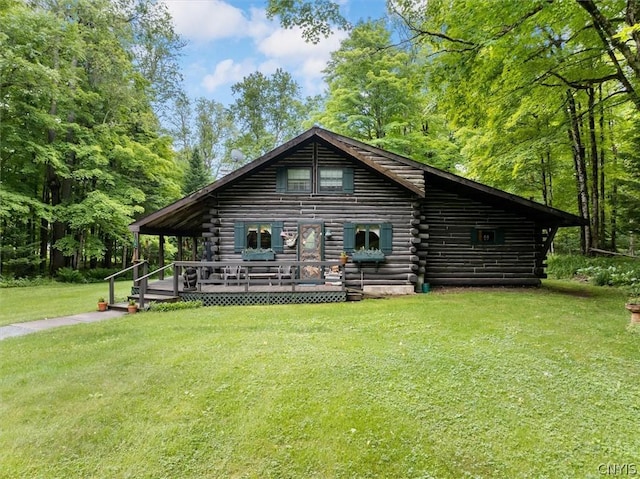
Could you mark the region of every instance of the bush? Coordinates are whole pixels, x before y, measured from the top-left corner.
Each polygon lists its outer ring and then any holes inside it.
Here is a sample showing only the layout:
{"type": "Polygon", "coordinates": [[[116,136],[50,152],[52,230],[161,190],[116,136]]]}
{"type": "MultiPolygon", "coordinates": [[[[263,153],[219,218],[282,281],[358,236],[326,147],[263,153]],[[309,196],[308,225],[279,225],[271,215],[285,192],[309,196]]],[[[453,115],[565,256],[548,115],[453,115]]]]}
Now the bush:
{"type": "Polygon", "coordinates": [[[180,310],[200,308],[204,306],[202,301],[184,301],[186,302],[162,303],[151,303],[149,309],[152,311],[156,311],[163,312],[180,310]]]}
{"type": "Polygon", "coordinates": [[[551,276],[560,279],[570,279],[579,277],[599,286],[629,286],[640,280],[640,261],[632,258],[618,257],[589,257],[578,255],[554,255],[549,257],[547,273],[551,276]]]}
{"type": "Polygon", "coordinates": [[[80,271],[74,269],[69,267],[65,267],[58,270],[56,274],[56,280],[61,282],[68,283],[86,283],[86,280],[80,271]]]}
{"type": "Polygon", "coordinates": [[[8,288],[23,287],[38,286],[50,283],[52,280],[39,276],[32,278],[10,278],[0,277],[0,288],[8,288]]]}

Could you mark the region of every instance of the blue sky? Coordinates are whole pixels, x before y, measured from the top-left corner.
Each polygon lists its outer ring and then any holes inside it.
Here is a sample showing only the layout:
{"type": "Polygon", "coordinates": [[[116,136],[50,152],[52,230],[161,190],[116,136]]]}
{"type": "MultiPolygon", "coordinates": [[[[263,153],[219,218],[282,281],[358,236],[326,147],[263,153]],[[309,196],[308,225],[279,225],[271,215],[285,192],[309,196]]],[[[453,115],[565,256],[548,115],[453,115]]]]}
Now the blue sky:
{"type": "MultiPolygon", "coordinates": [[[[348,35],[340,30],[316,45],[305,43],[298,29],[287,30],[282,28],[277,20],[268,20],[265,12],[266,0],[159,0],[164,2],[173,16],[176,30],[189,44],[183,49],[182,68],[187,93],[191,98],[203,97],[227,104],[233,101],[230,86],[257,70],[269,76],[279,67],[292,74],[302,89],[303,96],[321,94],[325,88],[321,73],[329,59],[330,52],[339,48],[340,41],[348,35]]],[[[340,0],[343,13],[353,24],[362,19],[382,17],[385,13],[385,0],[340,0]]]]}

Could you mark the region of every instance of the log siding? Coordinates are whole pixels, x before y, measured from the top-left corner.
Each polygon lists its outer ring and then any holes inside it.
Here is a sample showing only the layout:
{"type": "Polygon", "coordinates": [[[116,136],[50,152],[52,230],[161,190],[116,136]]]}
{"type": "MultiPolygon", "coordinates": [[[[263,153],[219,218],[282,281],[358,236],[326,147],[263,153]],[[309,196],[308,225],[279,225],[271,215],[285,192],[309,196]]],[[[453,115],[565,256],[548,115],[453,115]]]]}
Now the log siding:
{"type": "Polygon", "coordinates": [[[424,281],[436,285],[539,285],[542,275],[542,235],[539,228],[534,221],[488,205],[450,191],[446,191],[435,187],[429,187],[427,196],[424,200],[421,211],[424,224],[428,224],[428,234],[425,229],[425,241],[419,244],[418,255],[424,268],[424,281]],[[504,235],[504,241],[500,244],[473,244],[472,232],[475,228],[486,229],[500,229],[504,235]]]}
{"type": "MultiPolygon", "coordinates": [[[[338,260],[344,248],[344,232],[343,227],[345,223],[390,223],[393,229],[392,250],[385,258],[385,262],[378,265],[348,263],[346,267],[346,286],[359,287],[373,285],[410,285],[416,282],[417,259],[411,255],[408,246],[411,242],[414,195],[356,163],[348,160],[327,147],[313,142],[263,169],[259,174],[249,176],[216,194],[209,210],[209,218],[202,223],[209,230],[205,233],[216,245],[216,259],[223,260],[239,260],[241,255],[234,251],[234,226],[237,221],[263,223],[283,222],[283,232],[296,234],[299,223],[316,221],[324,224],[325,231],[331,231],[331,238],[324,238],[324,260],[338,260]],[[315,173],[319,167],[353,167],[354,179],[354,193],[280,193],[276,192],[277,172],[280,167],[312,166],[315,173]]],[[[277,253],[277,260],[297,260],[297,242],[294,248],[284,247],[283,253],[277,253]]]]}

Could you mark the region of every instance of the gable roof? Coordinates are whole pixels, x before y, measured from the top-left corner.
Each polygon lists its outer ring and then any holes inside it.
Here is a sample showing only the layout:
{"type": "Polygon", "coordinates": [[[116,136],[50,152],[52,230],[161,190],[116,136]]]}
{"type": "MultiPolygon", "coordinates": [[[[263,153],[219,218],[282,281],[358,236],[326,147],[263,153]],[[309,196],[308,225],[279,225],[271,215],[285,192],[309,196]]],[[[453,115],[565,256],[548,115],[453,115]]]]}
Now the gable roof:
{"type": "Polygon", "coordinates": [[[203,188],[129,225],[130,231],[148,234],[161,234],[181,236],[199,236],[202,232],[202,207],[209,195],[222,190],[250,175],[254,174],[285,157],[292,151],[316,141],[341,152],[347,157],[382,176],[419,197],[424,197],[429,185],[437,185],[447,188],[454,187],[456,191],[503,209],[516,212],[540,222],[547,226],[578,226],[586,223],[582,218],[473,181],[347,137],[329,131],[316,126],[262,156],[203,188]]]}

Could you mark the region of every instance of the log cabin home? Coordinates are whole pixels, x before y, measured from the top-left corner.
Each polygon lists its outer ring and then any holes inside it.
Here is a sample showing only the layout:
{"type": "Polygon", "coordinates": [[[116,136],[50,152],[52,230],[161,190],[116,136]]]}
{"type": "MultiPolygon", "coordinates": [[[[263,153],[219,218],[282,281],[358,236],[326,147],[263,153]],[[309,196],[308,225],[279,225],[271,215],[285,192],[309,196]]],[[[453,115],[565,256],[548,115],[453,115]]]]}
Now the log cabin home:
{"type": "Polygon", "coordinates": [[[204,294],[209,284],[227,299],[204,304],[239,304],[251,290],[250,283],[260,283],[262,298],[252,302],[274,302],[264,294],[274,295],[283,284],[294,283],[286,295],[275,302],[344,300],[350,290],[379,294],[406,294],[425,290],[431,285],[500,286],[537,286],[545,276],[545,260],[557,228],[583,225],[582,218],[447,172],[315,126],[295,138],[194,193],[129,225],[139,245],[140,235],[160,235],[162,247],[165,237],[195,238],[191,261],[175,265],[198,270],[195,294],[204,294]],[[318,295],[320,287],[339,286],[339,294],[318,295]],[[346,254],[349,261],[342,265],[340,256],[346,254]],[[312,295],[301,299],[302,293],[312,295]]]}

